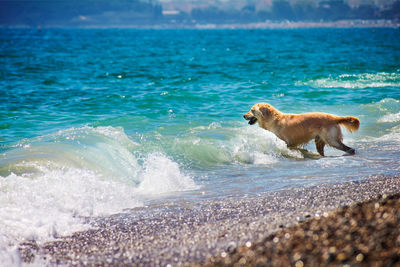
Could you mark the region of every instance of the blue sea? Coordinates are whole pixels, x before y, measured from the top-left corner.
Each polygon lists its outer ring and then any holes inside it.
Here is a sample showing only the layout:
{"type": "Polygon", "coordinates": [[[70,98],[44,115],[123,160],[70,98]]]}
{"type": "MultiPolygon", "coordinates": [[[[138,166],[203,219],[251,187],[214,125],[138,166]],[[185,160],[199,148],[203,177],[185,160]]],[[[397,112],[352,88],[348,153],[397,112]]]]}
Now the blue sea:
{"type": "Polygon", "coordinates": [[[133,208],[146,209],[165,204],[182,205],[189,202],[253,198],[262,193],[321,184],[365,180],[374,175],[394,176],[400,174],[400,30],[388,28],[362,29],[215,30],[60,29],[0,29],[0,247],[2,260],[16,260],[15,247],[26,239],[42,242],[88,228],[87,219],[129,211],[133,208]],[[356,156],[343,156],[343,152],[328,147],[325,158],[318,157],[313,142],[305,147],[310,153],[288,149],[285,143],[266,130],[248,125],[242,116],[257,102],[268,102],[286,113],[323,112],[358,117],[361,122],[359,131],[351,134],[344,130],[344,143],[356,149],[356,156]]]}

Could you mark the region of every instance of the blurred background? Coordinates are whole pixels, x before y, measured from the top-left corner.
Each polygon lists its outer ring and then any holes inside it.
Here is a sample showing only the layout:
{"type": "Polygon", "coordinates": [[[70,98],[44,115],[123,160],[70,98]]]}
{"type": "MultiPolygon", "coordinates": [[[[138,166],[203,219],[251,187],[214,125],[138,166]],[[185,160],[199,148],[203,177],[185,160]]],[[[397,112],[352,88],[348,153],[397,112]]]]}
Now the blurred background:
{"type": "Polygon", "coordinates": [[[361,24],[371,21],[386,20],[397,26],[400,18],[400,0],[325,0],[321,1],[315,0],[112,0],[0,0],[0,26],[5,27],[190,27],[211,24],[215,25],[244,24],[287,21],[294,22],[317,22],[322,23],[340,21],[355,21],[361,24]]]}

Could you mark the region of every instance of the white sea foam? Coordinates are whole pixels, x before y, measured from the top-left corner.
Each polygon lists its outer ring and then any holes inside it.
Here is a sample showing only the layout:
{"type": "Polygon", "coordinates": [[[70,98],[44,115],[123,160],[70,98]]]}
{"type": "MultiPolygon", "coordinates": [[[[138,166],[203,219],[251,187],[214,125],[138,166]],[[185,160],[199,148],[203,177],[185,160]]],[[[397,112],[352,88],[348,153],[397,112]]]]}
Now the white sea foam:
{"type": "Polygon", "coordinates": [[[344,74],[337,76],[331,76],[324,78],[320,78],[312,80],[304,81],[300,81],[295,84],[297,85],[304,85],[321,88],[347,88],[351,89],[360,88],[358,89],[381,87],[389,87],[400,86],[400,73],[387,73],[383,72],[381,73],[374,73],[352,74],[344,74]]]}
{"type": "Polygon", "coordinates": [[[378,122],[387,123],[396,122],[400,121],[400,112],[392,114],[387,114],[382,117],[378,120],[378,122]]]}
{"type": "Polygon", "coordinates": [[[400,150],[400,125],[397,125],[388,130],[388,133],[385,134],[379,137],[375,138],[375,142],[382,142],[382,141],[391,143],[397,146],[392,148],[399,150],[400,150]]]}
{"type": "Polygon", "coordinates": [[[202,167],[242,163],[246,164],[271,165],[277,162],[281,157],[300,158],[304,156],[297,150],[288,149],[286,143],[278,138],[272,133],[256,126],[232,127],[217,125],[217,127],[198,127],[190,129],[189,135],[184,134],[176,138],[173,145],[176,152],[183,154],[185,159],[196,166],[202,167]]]}
{"type": "Polygon", "coordinates": [[[303,158],[299,151],[288,149],[286,143],[278,138],[272,133],[258,127],[250,126],[236,129],[236,137],[231,140],[232,154],[234,158],[241,162],[253,164],[271,164],[276,163],[281,156],[285,156],[297,158],[303,158]]]}
{"type": "Polygon", "coordinates": [[[175,162],[171,160],[164,155],[160,153],[152,153],[147,157],[143,166],[143,171],[141,175],[142,180],[137,189],[137,192],[141,194],[157,194],[170,192],[175,191],[181,191],[193,189],[199,188],[189,176],[183,174],[180,170],[179,165],[175,162]]]}
{"type": "MultiPolygon", "coordinates": [[[[0,250],[11,252],[14,245],[27,240],[41,242],[70,234],[76,231],[84,230],[89,227],[85,222],[84,217],[103,215],[119,212],[126,208],[136,207],[142,205],[141,201],[136,198],[131,187],[120,182],[105,179],[92,171],[80,169],[44,169],[47,167],[41,167],[43,174],[33,177],[20,176],[13,174],[0,179],[0,250]]],[[[5,253],[10,260],[15,261],[14,256],[5,253]]],[[[7,260],[3,258],[3,263],[7,260]]]]}
{"type": "Polygon", "coordinates": [[[396,113],[399,111],[400,107],[400,101],[392,98],[386,98],[384,99],[383,99],[378,102],[365,105],[366,108],[374,113],[379,114],[383,112],[383,113],[390,114],[396,113]]]}
{"type": "Polygon", "coordinates": [[[28,240],[42,242],[89,228],[86,218],[108,215],[121,212],[127,209],[143,205],[144,198],[159,194],[198,188],[191,177],[182,173],[178,164],[160,152],[141,156],[140,163],[129,149],[138,146],[125,135],[122,128],[104,127],[96,128],[84,127],[77,129],[70,129],[51,135],[24,141],[25,144],[0,156],[0,193],[0,260],[11,265],[18,265],[15,247],[18,243],[28,240]]]}

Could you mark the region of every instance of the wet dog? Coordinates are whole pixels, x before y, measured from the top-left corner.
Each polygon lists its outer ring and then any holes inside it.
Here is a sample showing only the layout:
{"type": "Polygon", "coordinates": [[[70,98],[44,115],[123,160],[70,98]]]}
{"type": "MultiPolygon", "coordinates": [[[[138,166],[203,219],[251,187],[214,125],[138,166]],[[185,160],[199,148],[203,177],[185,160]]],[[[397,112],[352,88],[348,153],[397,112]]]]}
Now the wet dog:
{"type": "Polygon", "coordinates": [[[351,155],[355,154],[355,150],[343,144],[343,137],[340,126],[341,125],[351,132],[358,130],[360,123],[358,118],[350,116],[343,117],[325,113],[321,113],[289,114],[282,113],[271,105],[266,103],[258,103],[253,106],[250,111],[245,114],[244,118],[249,121],[250,126],[258,122],[260,127],[272,132],[279,138],[286,142],[289,148],[295,148],[307,144],[311,139],[315,141],[317,152],[324,157],[324,147],[327,145],[346,152],[351,155]]]}

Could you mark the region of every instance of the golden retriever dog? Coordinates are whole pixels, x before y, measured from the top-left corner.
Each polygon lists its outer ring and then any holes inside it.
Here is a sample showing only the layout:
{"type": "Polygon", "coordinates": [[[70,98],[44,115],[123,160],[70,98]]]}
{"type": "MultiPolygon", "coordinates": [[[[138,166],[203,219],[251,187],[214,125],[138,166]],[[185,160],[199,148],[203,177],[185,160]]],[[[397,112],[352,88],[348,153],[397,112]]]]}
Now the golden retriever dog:
{"type": "Polygon", "coordinates": [[[351,132],[358,130],[360,123],[358,118],[350,116],[343,117],[325,113],[321,113],[289,114],[282,113],[271,105],[266,103],[258,103],[253,106],[250,111],[243,116],[252,125],[258,122],[259,126],[274,133],[277,137],[285,141],[289,148],[294,148],[306,144],[311,140],[315,141],[317,152],[324,157],[324,146],[327,145],[346,152],[348,154],[355,155],[355,150],[343,144],[343,137],[340,126],[341,125],[345,127],[351,132]]]}

